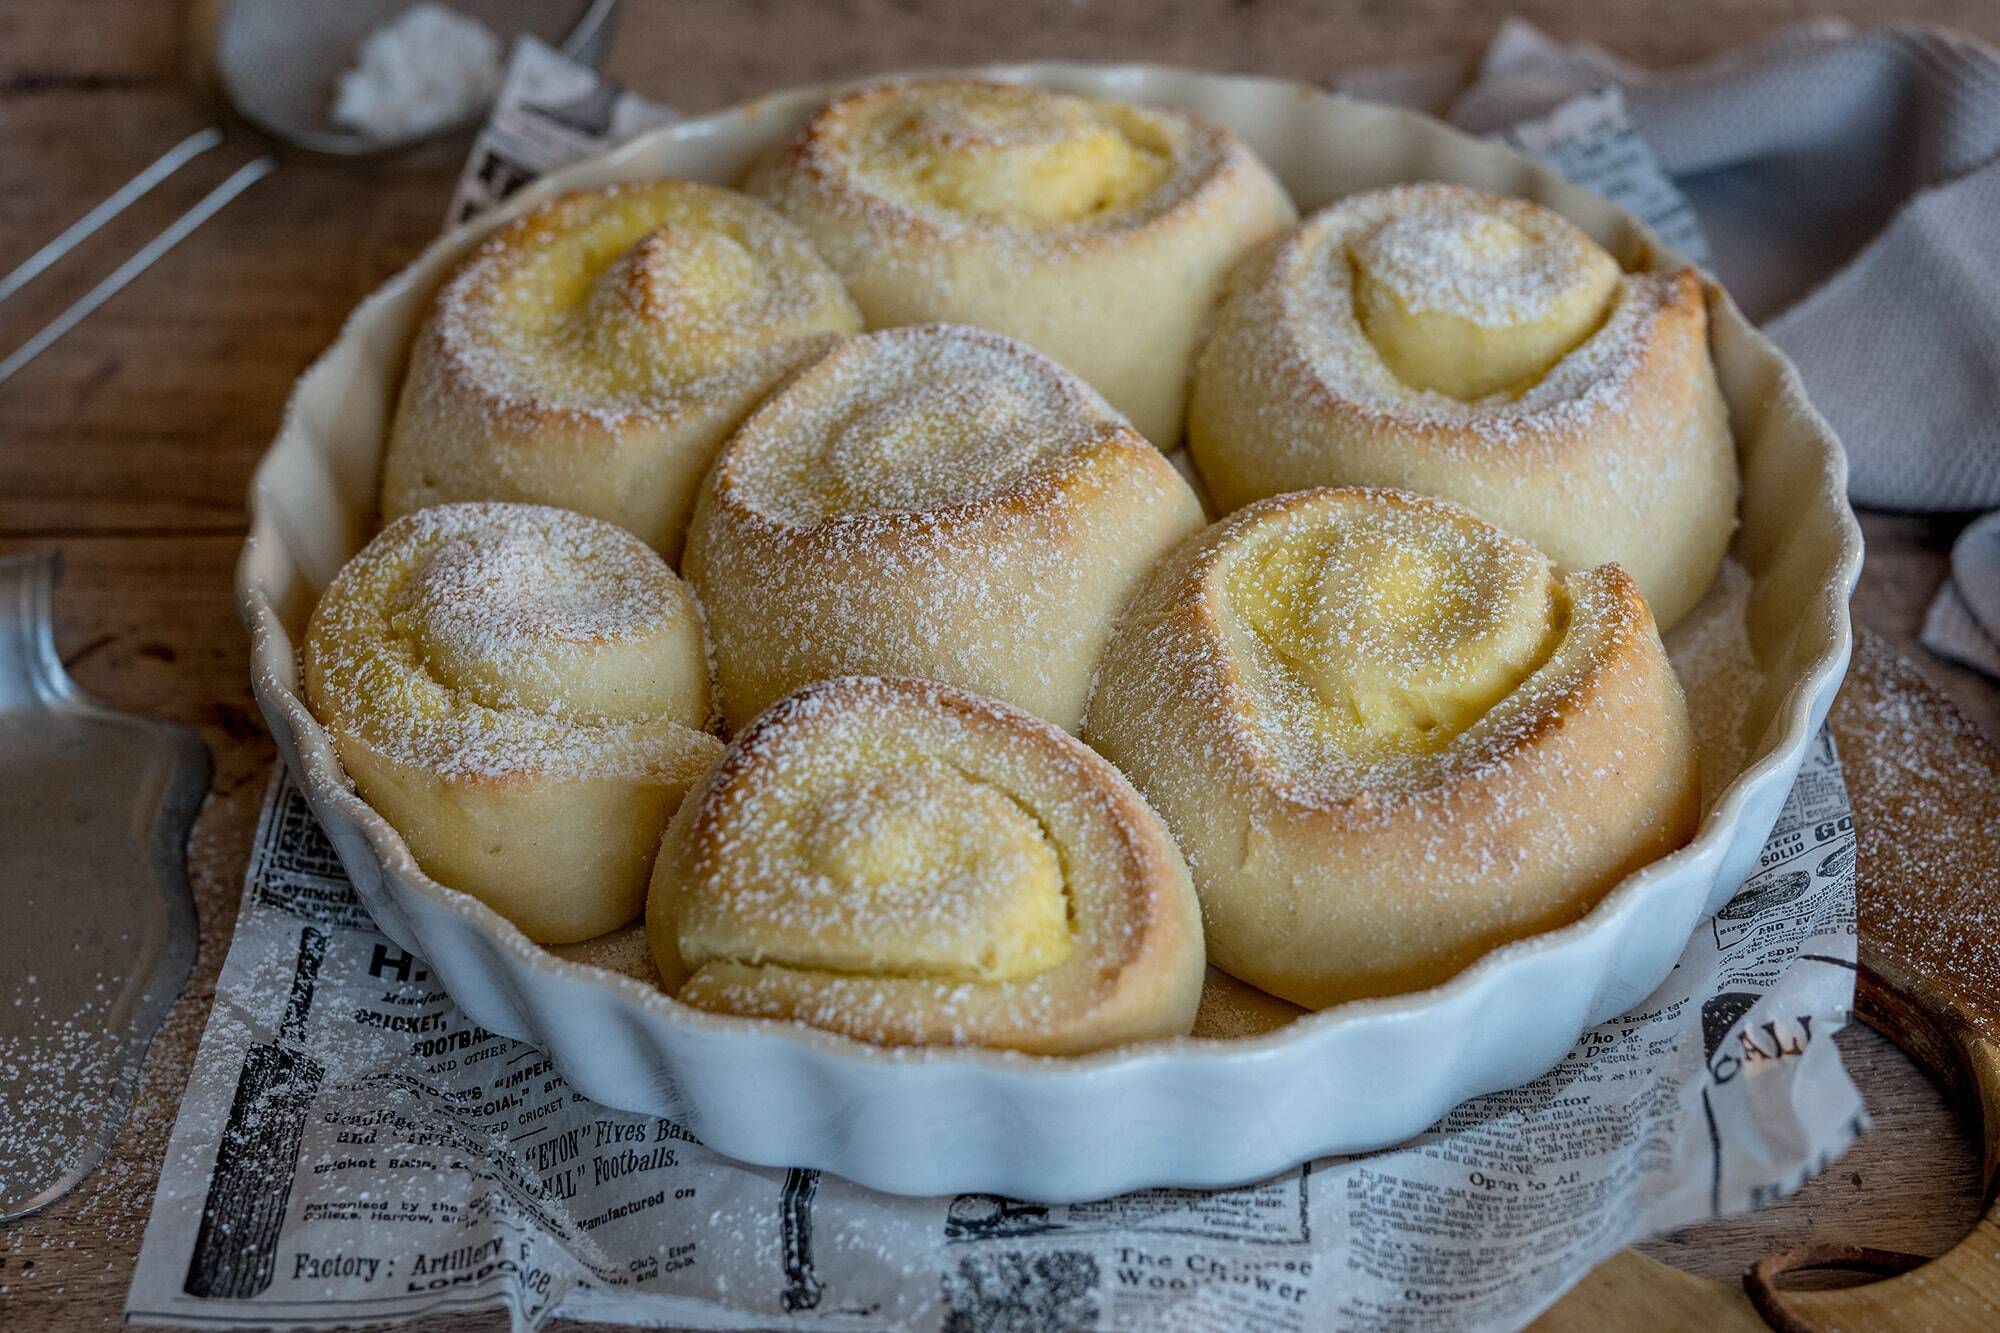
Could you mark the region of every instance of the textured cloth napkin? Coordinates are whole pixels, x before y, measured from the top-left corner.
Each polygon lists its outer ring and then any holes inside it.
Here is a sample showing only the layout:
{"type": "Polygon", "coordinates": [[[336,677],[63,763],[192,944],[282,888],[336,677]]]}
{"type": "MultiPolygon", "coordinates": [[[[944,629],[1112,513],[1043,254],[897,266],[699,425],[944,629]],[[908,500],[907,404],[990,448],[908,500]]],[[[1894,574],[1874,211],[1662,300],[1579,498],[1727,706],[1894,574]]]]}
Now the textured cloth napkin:
{"type": "MultiPolygon", "coordinates": [[[[1610,84],[1621,88],[1631,122],[1700,219],[1717,277],[1798,365],[1814,402],[1839,432],[1851,460],[1851,497],[1861,506],[1924,511],[2000,511],[2000,53],[1968,36],[1919,27],[1857,31],[1842,23],[1814,22],[1786,30],[1763,44],[1682,70],[1637,70],[1596,47],[1558,45],[1525,23],[1510,20],[1487,51],[1475,81],[1449,105],[1449,119],[1473,132],[1493,133],[1546,114],[1578,94],[1610,84]]],[[[1923,639],[1930,649],[2000,676],[2000,512],[1991,512],[1965,529],[1954,548],[1951,574],[1931,608],[1923,639]]]]}

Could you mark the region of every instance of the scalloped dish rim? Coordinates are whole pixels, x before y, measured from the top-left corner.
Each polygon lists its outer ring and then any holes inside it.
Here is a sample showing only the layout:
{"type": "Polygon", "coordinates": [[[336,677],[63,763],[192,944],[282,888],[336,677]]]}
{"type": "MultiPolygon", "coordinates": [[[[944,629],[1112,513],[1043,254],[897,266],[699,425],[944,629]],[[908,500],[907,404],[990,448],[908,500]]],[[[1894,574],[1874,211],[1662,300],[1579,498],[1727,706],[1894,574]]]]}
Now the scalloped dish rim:
{"type": "MultiPolygon", "coordinates": [[[[1035,1056],[989,1048],[884,1048],[799,1023],[711,1014],[685,1005],[639,979],[564,959],[528,938],[472,896],[440,885],[418,868],[402,838],[345,782],[329,739],[294,688],[293,646],[280,611],[286,578],[303,577],[298,536],[278,495],[289,463],[329,461],[320,433],[308,419],[339,387],[341,353],[380,335],[391,303],[407,296],[478,236],[553,193],[587,179],[596,181],[671,147],[759,135],[766,144],[784,127],[773,129],[759,123],[780,115],[792,116],[836,89],[948,71],[1093,90],[1108,96],[1175,103],[1174,88],[1218,99],[1290,97],[1322,110],[1327,103],[1462,152],[1471,140],[1419,113],[1357,102],[1298,82],[1161,67],[1054,62],[898,72],[779,92],[699,118],[679,121],[542,179],[486,215],[456,226],[354,308],[335,340],[296,381],[278,435],[259,461],[248,498],[250,530],[235,571],[235,598],[252,640],[252,688],[293,772],[314,803],[330,805],[353,822],[379,865],[386,891],[415,892],[466,918],[489,942],[536,972],[609,990],[672,1025],[755,1047],[809,1048],[858,1066],[898,1069],[920,1062],[1043,1082],[1106,1079],[1120,1072],[1191,1062],[1207,1068],[1300,1055],[1331,1032],[1363,1024],[1413,1023],[1501,983],[1528,960],[1580,947],[1645,908],[1663,879],[1711,884],[1752,800],[1768,799],[1768,788],[1795,771],[1846,669],[1853,638],[1848,601],[1861,561],[1861,530],[1845,498],[1845,460],[1836,437],[1811,408],[1791,364],[1754,328],[1746,330],[1763,368],[1777,372],[1773,401],[1803,413],[1827,450],[1825,478],[1840,511],[1834,517],[1843,543],[1827,581],[1813,586],[1796,615],[1801,625],[1823,601],[1831,618],[1825,648],[1791,681],[1763,734],[1778,733],[1759,758],[1739,772],[1708,811],[1689,845],[1628,875],[1584,916],[1558,929],[1501,946],[1435,988],[1347,1003],[1302,1017],[1256,1037],[1175,1037],[1076,1056],[1035,1056]]],[[[1534,184],[1539,195],[1575,200],[1579,189],[1495,143],[1478,149],[1534,184]]],[[[1628,237],[1636,237],[1657,256],[1672,257],[1643,227],[1621,214],[1628,237]]],[[[1712,283],[1706,283],[1712,309],[1742,318],[1712,283]]]]}

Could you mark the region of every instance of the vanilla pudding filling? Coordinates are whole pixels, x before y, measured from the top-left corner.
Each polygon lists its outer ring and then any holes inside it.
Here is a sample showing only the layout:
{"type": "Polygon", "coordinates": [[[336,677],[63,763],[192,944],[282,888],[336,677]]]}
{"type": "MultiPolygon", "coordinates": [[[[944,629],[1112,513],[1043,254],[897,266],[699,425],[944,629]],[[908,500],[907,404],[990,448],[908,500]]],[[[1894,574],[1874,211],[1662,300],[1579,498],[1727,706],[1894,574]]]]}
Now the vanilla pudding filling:
{"type": "Polygon", "coordinates": [[[1547,562],[1521,546],[1481,532],[1449,551],[1424,544],[1394,512],[1284,539],[1273,533],[1239,559],[1228,576],[1228,594],[1292,689],[1286,719],[1302,722],[1326,744],[1359,755],[1388,751],[1436,751],[1467,729],[1550,658],[1560,632],[1565,598],[1547,562]]]}
{"type": "Polygon", "coordinates": [[[1326,796],[1442,780],[1435,761],[1550,662],[1562,642],[1569,620],[1569,595],[1551,563],[1536,550],[1489,525],[1451,521],[1429,507],[1404,508],[1365,491],[1290,513],[1274,512],[1224,555],[1209,583],[1243,650],[1244,680],[1254,699],[1250,725],[1326,796]]]}
{"type": "Polygon", "coordinates": [[[845,296],[818,265],[804,241],[751,200],[716,188],[669,182],[654,186],[623,186],[557,201],[531,243],[476,257],[442,297],[457,354],[510,395],[531,402],[643,412],[649,403],[679,398],[707,379],[735,372],[764,352],[840,326],[847,317],[845,296]]]}
{"type": "Polygon", "coordinates": [[[966,84],[929,98],[890,99],[850,128],[843,148],[860,187],[928,214],[958,218],[998,229],[1038,233],[1091,224],[1113,225],[1153,204],[1181,169],[1188,146],[1169,121],[1136,107],[1009,85],[966,84]]]}
{"type": "Polygon", "coordinates": [[[854,763],[831,760],[801,789],[777,790],[753,813],[772,841],[768,855],[794,867],[790,882],[735,886],[726,890],[735,917],[704,936],[703,959],[831,973],[983,984],[1027,979],[1065,960],[1073,948],[1061,857],[1033,813],[993,782],[931,757],[904,753],[857,756],[854,763]],[[776,936],[767,929],[772,913],[782,914],[785,929],[776,936]]]}
{"type": "Polygon", "coordinates": [[[723,1013],[794,1019],[878,1042],[988,1045],[1040,1052],[1077,1051],[1189,1030],[1199,999],[1204,962],[1198,907],[1183,861],[1164,828],[1117,770],[1068,734],[1013,707],[936,682],[907,678],[850,676],[813,683],[773,705],[745,729],[676,815],[662,840],[647,908],[647,936],[664,986],[686,1004],[723,1013]]]}
{"type": "Polygon", "coordinates": [[[1467,401],[1501,393],[1516,398],[1603,325],[1622,275],[1614,259],[1560,216],[1511,200],[1453,195],[1393,215],[1349,240],[1345,253],[1351,266],[1356,319],[1386,365],[1405,383],[1467,401]]]}

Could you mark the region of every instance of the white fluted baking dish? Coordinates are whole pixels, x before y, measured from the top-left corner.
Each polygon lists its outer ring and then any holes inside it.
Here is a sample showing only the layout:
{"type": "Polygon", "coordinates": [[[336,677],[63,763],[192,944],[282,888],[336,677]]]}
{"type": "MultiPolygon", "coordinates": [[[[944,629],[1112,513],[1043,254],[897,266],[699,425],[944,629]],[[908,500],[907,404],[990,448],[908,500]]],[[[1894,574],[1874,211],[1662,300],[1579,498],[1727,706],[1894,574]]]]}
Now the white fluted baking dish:
{"type": "MultiPolygon", "coordinates": [[[[294,648],[316,596],[373,528],[380,457],[408,343],[438,278],[480,236],[560,189],[667,175],[730,184],[753,154],[795,128],[831,89],[798,89],[666,128],[544,180],[502,209],[451,232],[356,309],[334,346],[299,380],[279,435],[256,471],[236,595],[253,639],[253,690],[283,753],[383,932],[426,959],[457,1002],[482,1026],[538,1044],[578,1090],[610,1106],[672,1116],[717,1150],[755,1163],[820,1168],[904,1194],[980,1191],[1067,1202],[1147,1186],[1239,1184],[1322,1154],[1378,1148],[1415,1134],[1462,1099],[1529,1080],[1558,1062],[1584,1027],[1628,1009],[1664,980],[1693,928],[1725,902],[1753,867],[1843,673],[1851,644],[1848,599],[1860,562],[1860,532],[1845,501],[1845,460],[1831,431],[1805,400],[1796,372],[1719,291],[1710,291],[1712,347],[1737,438],[1745,485],[1735,557],[1749,572],[1748,635],[1763,681],[1742,728],[1745,765],[1710,811],[1692,845],[1630,876],[1580,922],[1495,952],[1445,985],[1419,993],[1340,1006],[1253,1038],[1176,1040],[1067,1060],[968,1050],[884,1050],[807,1028],[693,1011],[634,978],[557,958],[478,902],[425,877],[396,832],[349,788],[328,738],[301,701],[294,648]]],[[[1620,210],[1518,155],[1408,112],[1350,101],[1295,83],[1148,67],[1042,64],[978,70],[985,76],[1183,108],[1230,126],[1263,153],[1306,211],[1351,191],[1414,178],[1455,180],[1537,200],[1567,215],[1633,267],[1660,261],[1659,247],[1620,210]]]]}

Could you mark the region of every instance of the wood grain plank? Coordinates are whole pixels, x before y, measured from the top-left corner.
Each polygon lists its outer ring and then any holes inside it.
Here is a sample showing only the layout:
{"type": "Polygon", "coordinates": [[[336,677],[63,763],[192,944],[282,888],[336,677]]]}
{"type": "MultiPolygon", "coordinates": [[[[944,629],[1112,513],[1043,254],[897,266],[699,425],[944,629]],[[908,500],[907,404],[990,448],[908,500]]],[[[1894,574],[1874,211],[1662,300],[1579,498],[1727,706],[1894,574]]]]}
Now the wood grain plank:
{"type": "Polygon", "coordinates": [[[608,69],[614,76],[683,110],[705,110],[786,85],[903,66],[1039,59],[1140,60],[1324,82],[1337,71],[1385,62],[1449,57],[1471,67],[1503,18],[1513,13],[1566,38],[1598,41],[1643,65],[1675,64],[1754,40],[1787,23],[1817,16],[1843,16],[1861,22],[1931,22],[2000,38],[2000,10],[1976,0],[1721,0],[1664,8],[1654,0],[1600,0],[1586,7],[1561,0],[1326,0],[1172,0],[1150,4],[1028,0],[1007,4],[914,4],[888,0],[681,0],[627,5],[608,69]]]}
{"type": "MultiPolygon", "coordinates": [[[[435,233],[456,167],[450,154],[363,174],[293,163],[254,190],[15,381],[0,387],[0,551],[39,535],[64,547],[70,576],[58,595],[58,643],[84,685],[118,704],[193,724],[216,752],[216,786],[195,830],[189,863],[203,923],[196,977],[149,1055],[135,1113],[102,1170],[46,1214],[0,1230],[0,1324],[76,1328],[116,1325],[162,1152],[227,941],[271,745],[248,699],[246,648],[227,593],[247,472],[274,430],[292,379],[332,337],[354,302],[412,257],[435,233]]],[[[1348,67],[1434,57],[1470,63],[1506,14],[1516,11],[1564,37],[1595,39],[1645,64],[1689,60],[1815,13],[1951,24],[2000,40],[2000,9],[1985,0],[1698,0],[1667,13],[1653,0],[1609,0],[1586,9],[1549,0],[1269,0],[1086,5],[1064,0],[916,5],[880,0],[636,0],[628,5],[609,68],[628,84],[688,112],[706,111],[787,84],[918,64],[1052,57],[1150,60],[1317,80],[1348,67]]],[[[8,268],[205,118],[178,88],[170,5],[149,0],[0,5],[0,269],[8,268]]],[[[1728,1276],[1764,1250],[1839,1234],[1935,1253],[1977,1208],[1971,1147],[1934,1088],[1879,1037],[1853,1028],[1839,1038],[1878,1124],[1841,1166],[1768,1211],[1660,1238],[1647,1251],[1707,1276],[1728,1276]]],[[[1944,565],[1953,522],[1868,515],[1870,559],[1856,603],[1859,616],[1907,651],[1944,565]]],[[[0,310],[0,349],[5,349],[242,156],[236,148],[158,199],[37,291],[0,310]]],[[[1993,734],[2000,734],[2000,693],[1982,678],[1925,659],[1920,668],[1993,734]]],[[[492,1327],[496,1316],[430,1321],[428,1328],[492,1327]]]]}
{"type": "Polygon", "coordinates": [[[146,82],[172,82],[179,76],[175,42],[176,6],[152,0],[67,0],[60,4],[11,3],[0,7],[0,99],[30,96],[56,89],[106,89],[146,82]]]}

